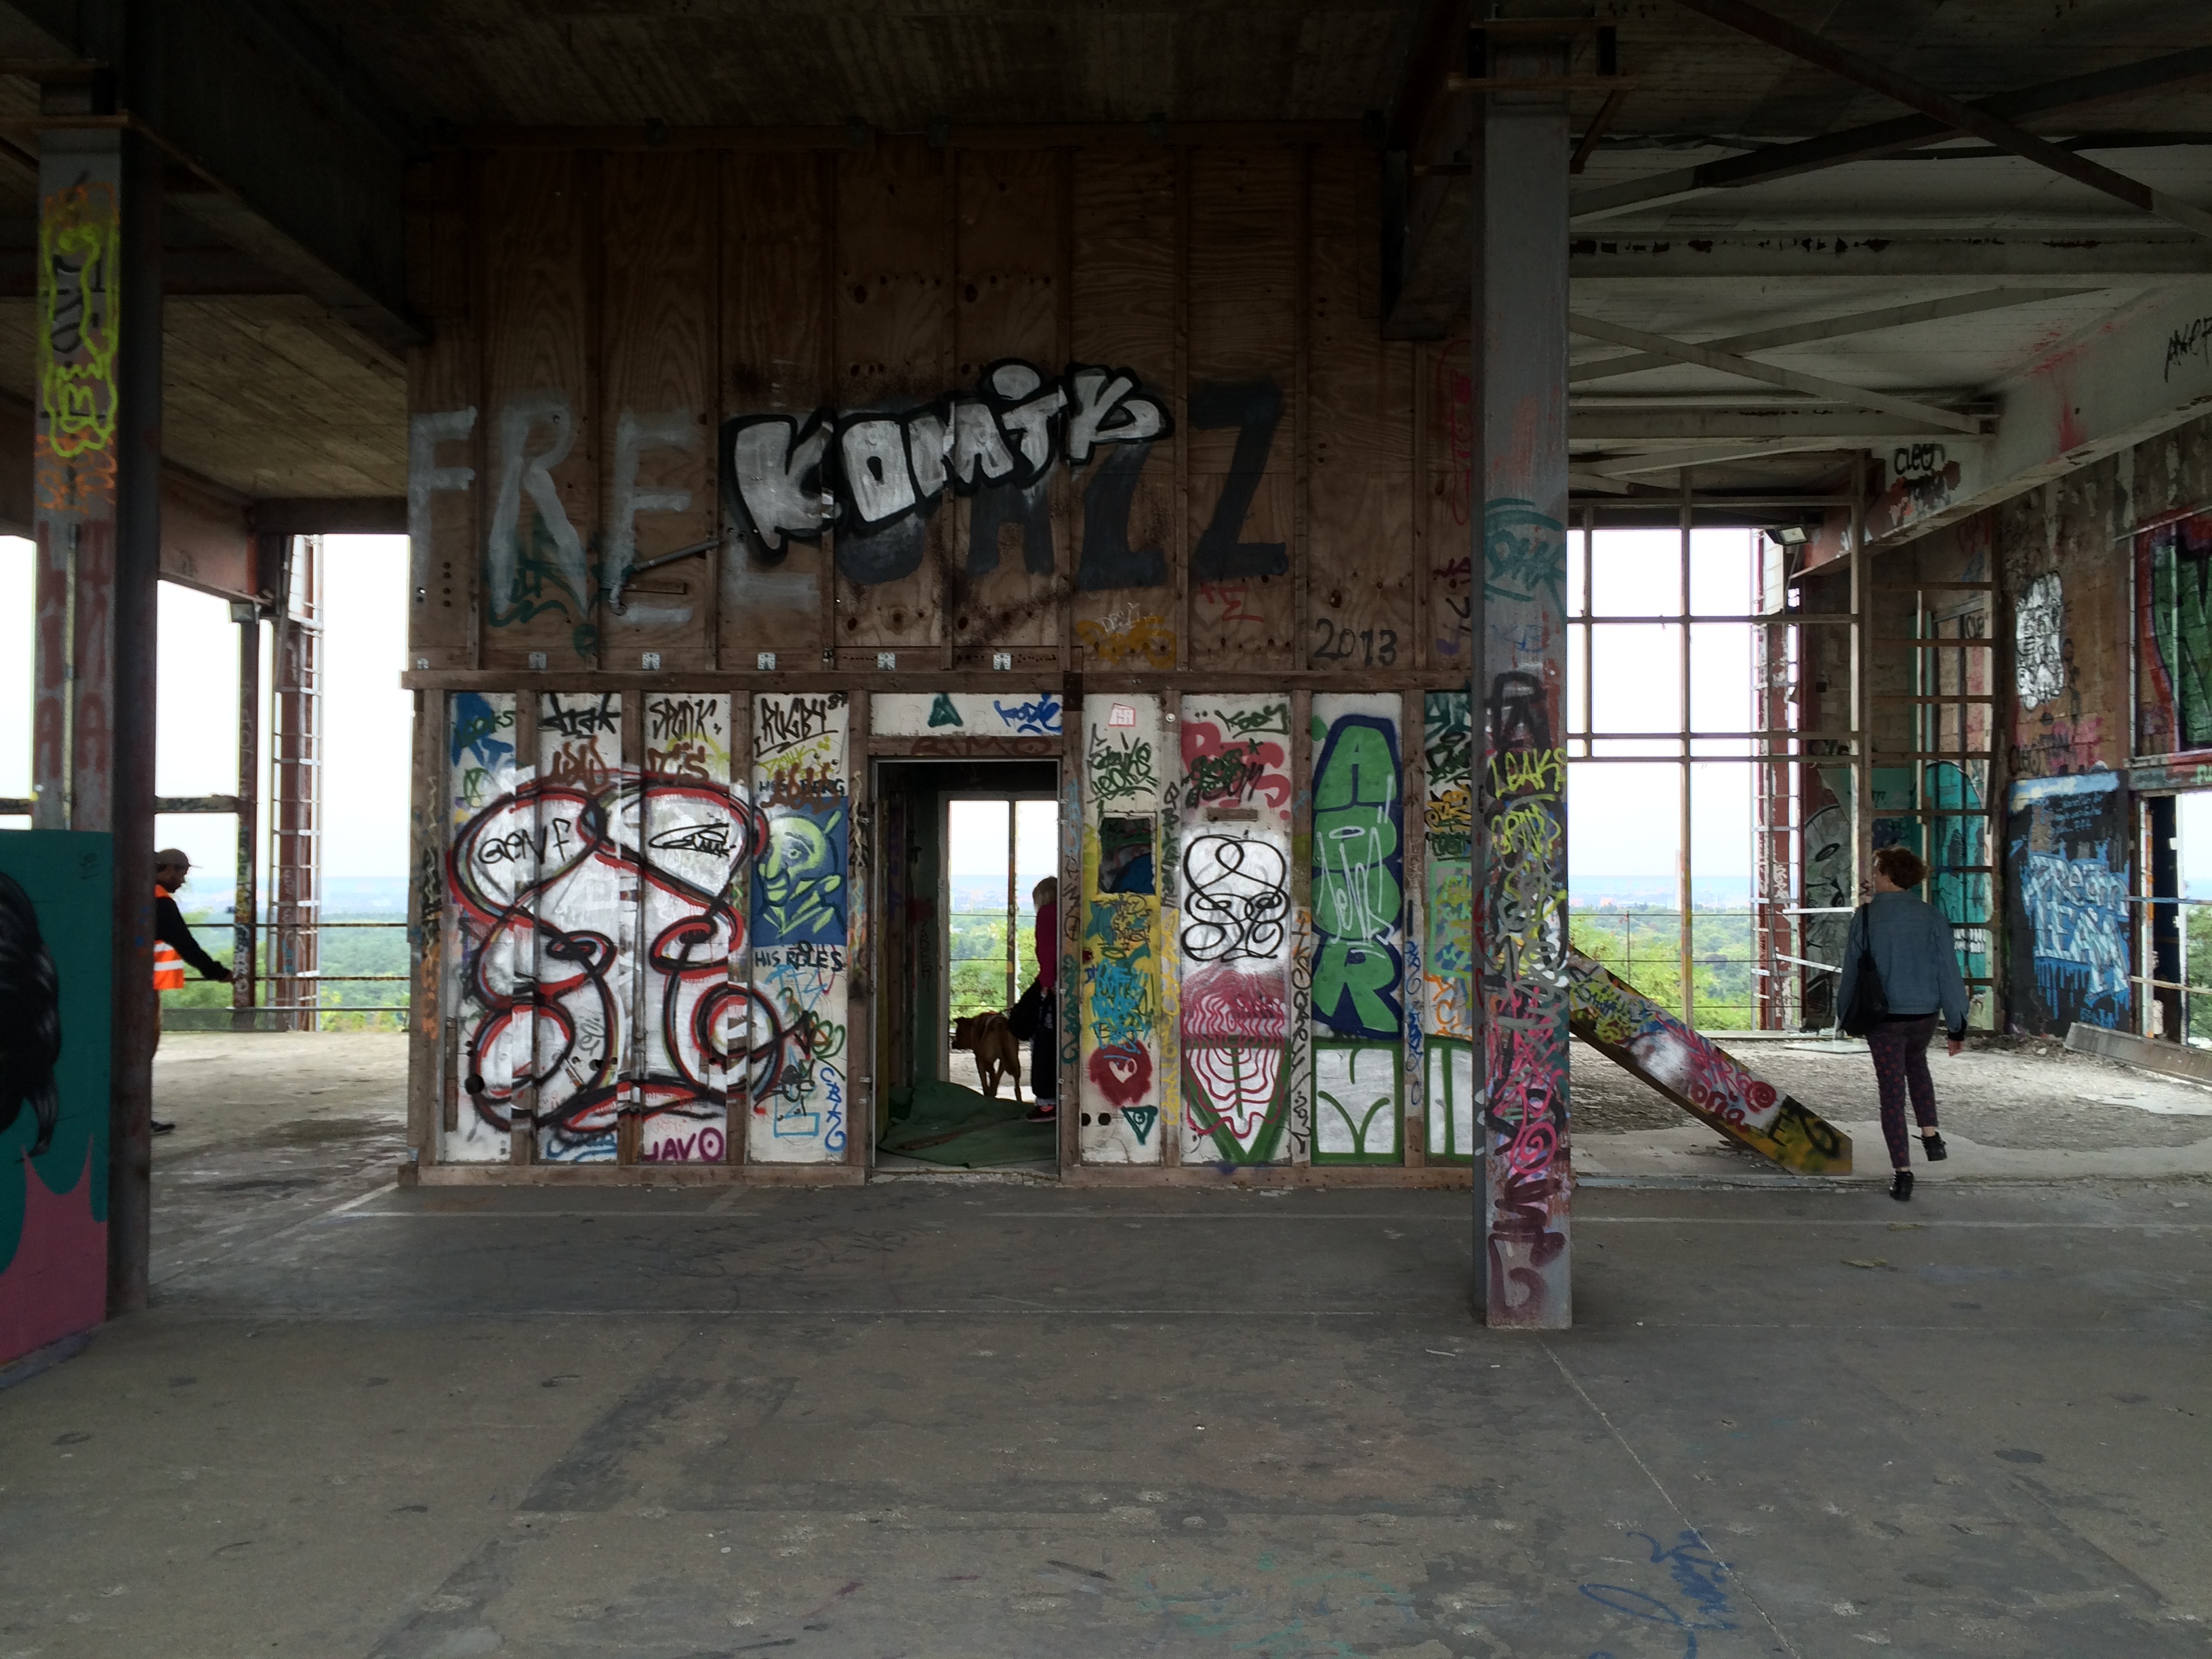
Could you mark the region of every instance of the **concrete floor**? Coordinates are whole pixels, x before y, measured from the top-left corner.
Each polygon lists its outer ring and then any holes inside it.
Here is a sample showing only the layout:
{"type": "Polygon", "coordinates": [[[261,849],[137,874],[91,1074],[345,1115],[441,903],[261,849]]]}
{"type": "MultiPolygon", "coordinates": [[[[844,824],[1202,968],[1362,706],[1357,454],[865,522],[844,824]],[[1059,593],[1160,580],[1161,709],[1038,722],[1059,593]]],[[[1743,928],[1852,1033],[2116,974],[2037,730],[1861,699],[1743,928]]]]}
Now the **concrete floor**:
{"type": "Polygon", "coordinates": [[[1094,1191],[933,1176],[843,1190],[396,1189],[379,1185],[398,1128],[398,1044],[388,1038],[170,1038],[156,1081],[182,1129],[158,1148],[158,1306],[103,1332],[79,1358],[0,1394],[0,1656],[722,1656],[774,1650],[866,1659],[1154,1655],[1695,1657],[1764,1655],[2177,1656],[2212,1652],[2211,1187],[2194,1180],[1953,1185],[1903,1209],[1866,1188],[1607,1187],[1577,1200],[1577,1328],[1546,1338],[1490,1333],[1470,1317],[1468,1201],[1455,1193],[1094,1191]]]}

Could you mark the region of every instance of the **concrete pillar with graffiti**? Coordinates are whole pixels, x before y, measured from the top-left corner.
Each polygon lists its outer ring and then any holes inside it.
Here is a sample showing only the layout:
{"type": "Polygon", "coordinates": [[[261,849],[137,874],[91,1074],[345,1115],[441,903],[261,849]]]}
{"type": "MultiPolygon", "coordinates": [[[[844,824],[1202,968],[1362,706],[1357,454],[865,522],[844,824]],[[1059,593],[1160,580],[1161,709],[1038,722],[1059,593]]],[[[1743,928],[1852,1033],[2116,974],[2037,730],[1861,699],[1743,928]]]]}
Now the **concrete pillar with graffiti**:
{"type": "MultiPolygon", "coordinates": [[[[1482,896],[1476,929],[1484,1085],[1480,1274],[1490,1325],[1559,1328],[1571,1322],[1569,1216],[1567,894],[1564,708],[1567,400],[1567,164],[1571,136],[1566,97],[1556,90],[1486,94],[1476,167],[1477,222],[1472,308],[1484,502],[1474,555],[1474,702],[1485,723],[1474,863],[1482,896]]],[[[1560,47],[1533,42],[1504,47],[1492,72],[1530,78],[1558,75],[1565,57],[1560,47]]]]}

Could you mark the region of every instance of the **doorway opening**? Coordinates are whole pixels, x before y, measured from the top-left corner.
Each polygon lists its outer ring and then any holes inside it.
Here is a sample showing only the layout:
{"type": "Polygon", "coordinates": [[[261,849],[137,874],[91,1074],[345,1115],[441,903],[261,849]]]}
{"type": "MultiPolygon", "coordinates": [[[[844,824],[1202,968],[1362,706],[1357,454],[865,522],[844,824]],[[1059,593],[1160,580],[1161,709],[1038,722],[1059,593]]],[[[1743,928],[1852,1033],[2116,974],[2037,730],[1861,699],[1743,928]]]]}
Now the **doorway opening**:
{"type": "MultiPolygon", "coordinates": [[[[1006,1018],[1038,975],[1036,888],[1060,875],[1059,764],[1053,760],[886,760],[877,763],[878,848],[882,879],[876,1004],[878,1070],[874,1162],[880,1167],[1057,1168],[1057,1124],[1030,1117],[1036,1098],[1036,1041],[1018,1036],[1006,1018]]],[[[1056,1093],[1055,1060],[1047,1052],[1048,1094],[1056,1093]]]]}
{"type": "Polygon", "coordinates": [[[2136,866],[2148,876],[2148,890],[2133,896],[2139,1034],[2201,1048],[2212,1047],[2212,791],[2191,791],[2172,794],[2146,794],[2140,799],[2140,829],[2142,842],[2136,866]]]}

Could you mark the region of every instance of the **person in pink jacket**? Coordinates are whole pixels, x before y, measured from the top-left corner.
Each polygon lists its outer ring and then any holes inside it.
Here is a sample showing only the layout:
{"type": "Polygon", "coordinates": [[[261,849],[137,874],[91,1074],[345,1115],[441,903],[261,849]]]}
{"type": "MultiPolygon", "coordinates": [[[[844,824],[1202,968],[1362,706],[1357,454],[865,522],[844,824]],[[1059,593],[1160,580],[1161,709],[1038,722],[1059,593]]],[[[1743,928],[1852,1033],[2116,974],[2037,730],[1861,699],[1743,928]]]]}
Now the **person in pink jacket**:
{"type": "Polygon", "coordinates": [[[1032,896],[1036,909],[1034,946],[1038,966],[1037,982],[1042,992],[1042,1013],[1031,1042],[1030,1085],[1034,1102],[1026,1119],[1034,1121],[1053,1121],[1056,1116],[1057,1092],[1056,983],[1059,948],[1058,882],[1049,876],[1035,885],[1032,896]]]}

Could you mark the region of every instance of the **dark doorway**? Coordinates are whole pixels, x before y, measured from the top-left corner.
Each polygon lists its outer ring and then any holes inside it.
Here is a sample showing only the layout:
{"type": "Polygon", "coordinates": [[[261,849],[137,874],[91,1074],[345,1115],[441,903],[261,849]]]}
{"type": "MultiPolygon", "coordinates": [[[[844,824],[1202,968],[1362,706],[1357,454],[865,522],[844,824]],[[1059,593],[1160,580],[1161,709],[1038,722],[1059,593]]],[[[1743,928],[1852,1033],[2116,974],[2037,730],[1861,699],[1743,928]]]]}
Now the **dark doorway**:
{"type": "Polygon", "coordinates": [[[1025,1121],[1036,1093],[1031,1045],[1000,1028],[981,1032],[981,1054],[952,1047],[957,1020],[1006,1014],[1036,975],[1033,890],[1039,880],[1060,876],[1059,763],[1052,760],[985,761],[879,760],[875,772],[882,917],[878,953],[876,1158],[878,1167],[1056,1167],[1054,1126],[1025,1121]]]}

